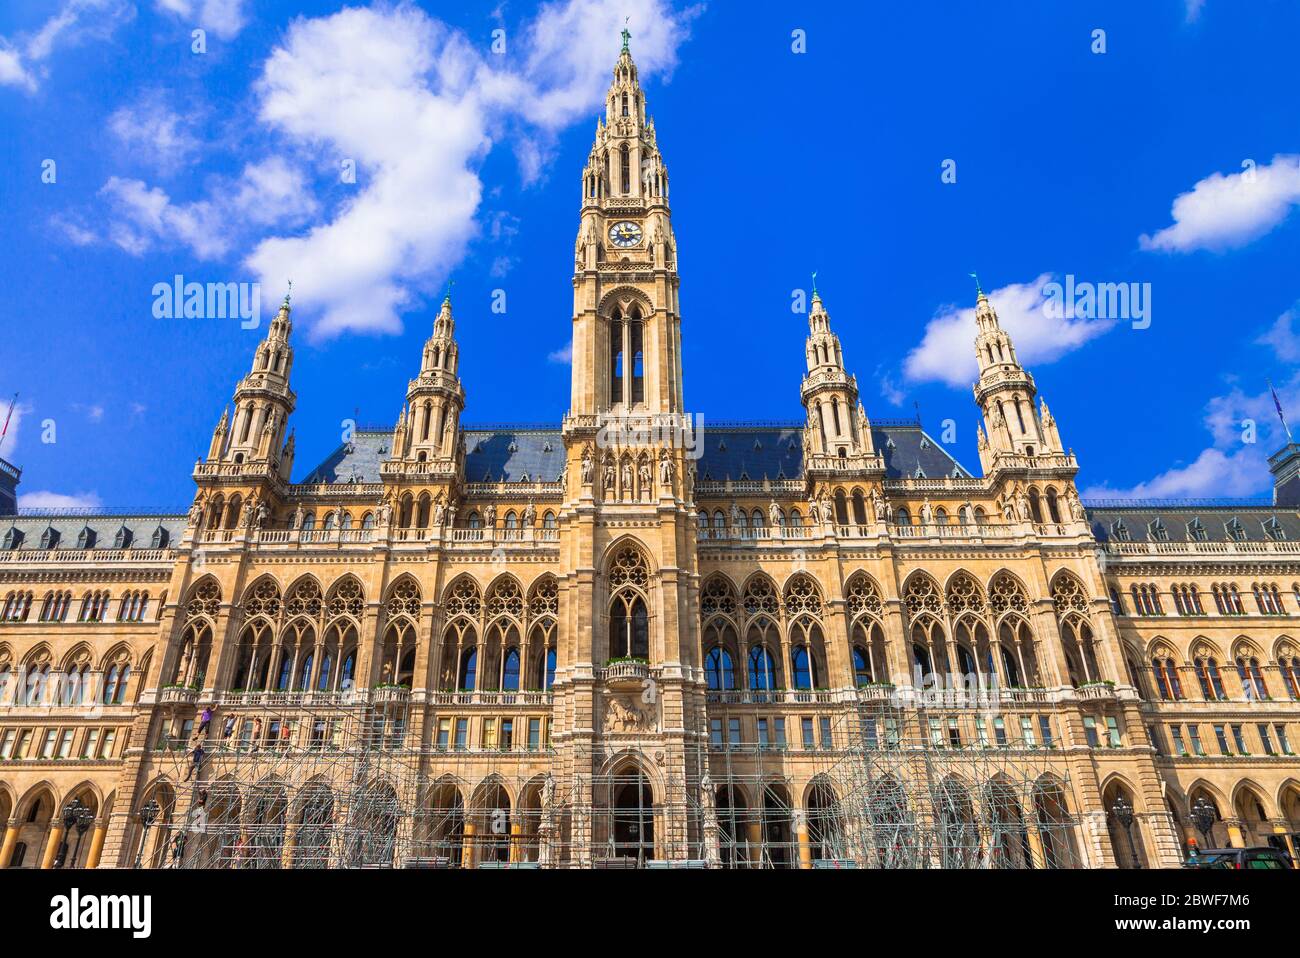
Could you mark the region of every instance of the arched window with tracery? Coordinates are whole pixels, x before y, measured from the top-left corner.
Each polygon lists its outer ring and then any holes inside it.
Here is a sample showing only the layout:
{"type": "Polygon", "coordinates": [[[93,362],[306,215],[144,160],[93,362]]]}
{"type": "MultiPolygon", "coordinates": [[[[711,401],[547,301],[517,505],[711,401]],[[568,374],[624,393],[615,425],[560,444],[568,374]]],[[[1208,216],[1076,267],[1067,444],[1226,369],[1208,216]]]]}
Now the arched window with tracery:
{"type": "Polygon", "coordinates": [[[620,549],[613,558],[608,577],[610,593],[609,606],[609,658],[614,659],[629,658],[649,661],[649,617],[647,599],[650,579],[648,566],[641,552],[636,548],[629,546],[620,549]]]}
{"type": "Polygon", "coordinates": [[[866,573],[860,571],[849,578],[844,591],[850,626],[849,631],[852,650],[853,684],[859,688],[888,681],[883,625],[883,604],[878,587],[866,573]]]}

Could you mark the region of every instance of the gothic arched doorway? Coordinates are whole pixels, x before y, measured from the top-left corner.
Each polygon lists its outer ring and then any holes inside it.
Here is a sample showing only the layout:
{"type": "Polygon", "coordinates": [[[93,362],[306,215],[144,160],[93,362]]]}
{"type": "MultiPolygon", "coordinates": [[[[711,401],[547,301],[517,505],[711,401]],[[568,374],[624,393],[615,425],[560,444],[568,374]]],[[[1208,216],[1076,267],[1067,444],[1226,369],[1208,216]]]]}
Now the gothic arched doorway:
{"type": "Polygon", "coordinates": [[[654,848],[655,843],[653,794],[647,778],[641,768],[634,768],[616,777],[613,792],[611,840],[613,858],[633,858],[640,864],[655,857],[654,848]]]}

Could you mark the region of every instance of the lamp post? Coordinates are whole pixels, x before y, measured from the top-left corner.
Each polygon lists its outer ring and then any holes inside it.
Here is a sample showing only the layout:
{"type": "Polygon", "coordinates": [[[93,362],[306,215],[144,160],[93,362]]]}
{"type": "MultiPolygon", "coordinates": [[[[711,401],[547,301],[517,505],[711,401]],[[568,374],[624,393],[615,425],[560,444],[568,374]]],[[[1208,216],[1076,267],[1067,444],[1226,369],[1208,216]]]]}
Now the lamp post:
{"type": "Polygon", "coordinates": [[[1194,825],[1202,835],[1204,847],[1210,847],[1210,834],[1217,816],[1217,808],[1203,795],[1198,797],[1191,807],[1190,815],[1194,825]]]}
{"type": "Polygon", "coordinates": [[[79,799],[74,798],[64,809],[61,818],[63,829],[62,835],[54,867],[58,869],[65,867],[69,842],[68,836],[78,819],[78,811],[82,807],[79,799]]]}
{"type": "Polygon", "coordinates": [[[1131,831],[1134,818],[1133,806],[1121,795],[1116,798],[1111,808],[1111,812],[1124,829],[1127,837],[1131,855],[1135,868],[1137,863],[1136,850],[1131,831]]]}
{"type": "Polygon", "coordinates": [[[79,860],[80,847],[86,832],[93,822],[95,815],[91,809],[83,804],[78,810],[76,822],[77,840],[73,856],[73,862],[74,868],[79,860]]]}
{"type": "Polygon", "coordinates": [[[149,828],[153,825],[159,813],[160,809],[158,802],[152,799],[138,811],[138,816],[142,829],[142,834],[135,864],[136,869],[141,868],[149,828]]]}

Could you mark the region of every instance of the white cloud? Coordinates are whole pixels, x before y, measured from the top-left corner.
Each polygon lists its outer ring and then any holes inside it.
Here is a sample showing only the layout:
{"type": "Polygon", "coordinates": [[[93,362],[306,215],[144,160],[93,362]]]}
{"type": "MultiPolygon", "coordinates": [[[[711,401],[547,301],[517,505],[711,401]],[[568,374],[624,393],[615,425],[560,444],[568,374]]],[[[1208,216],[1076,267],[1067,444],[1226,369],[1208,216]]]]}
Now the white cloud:
{"type": "Polygon", "coordinates": [[[879,385],[881,394],[891,405],[900,406],[907,396],[891,372],[883,364],[878,366],[875,371],[875,378],[879,385]]]}
{"type": "MultiPolygon", "coordinates": [[[[301,171],[278,156],[245,166],[238,180],[222,180],[211,189],[209,198],[178,205],[159,187],[150,187],[141,180],[111,177],[100,190],[114,215],[108,226],[107,239],[133,255],[141,255],[154,247],[175,241],[190,247],[200,259],[216,259],[226,254],[233,246],[238,232],[251,226],[297,226],[316,213],[319,206],[301,171]]],[[[59,224],[74,242],[80,242],[88,232],[71,224],[59,224]]]]}
{"type": "Polygon", "coordinates": [[[261,162],[246,165],[230,199],[230,213],[237,213],[246,222],[262,225],[294,226],[301,223],[318,212],[318,204],[302,170],[293,166],[282,157],[273,156],[261,162]]]}
{"type": "Polygon", "coordinates": [[[1197,182],[1190,191],[1176,197],[1172,206],[1173,225],[1139,239],[1140,248],[1149,251],[1188,252],[1199,249],[1219,251],[1241,247],[1269,232],[1286,218],[1293,206],[1300,203],[1300,155],[1279,154],[1269,163],[1226,176],[1217,172],[1197,182]]]}
{"type": "Polygon", "coordinates": [[[1296,308],[1293,308],[1281,314],[1270,329],[1254,342],[1258,345],[1265,345],[1271,347],[1277,359],[1284,363],[1300,363],[1300,333],[1292,328],[1296,317],[1296,308]]]}
{"type": "Polygon", "coordinates": [[[49,222],[52,228],[56,230],[75,246],[87,246],[97,243],[100,239],[99,235],[91,229],[85,226],[79,217],[62,214],[55,214],[50,217],[49,222]]]}
{"type": "MultiPolygon", "coordinates": [[[[987,294],[1002,327],[1009,332],[1014,342],[1018,360],[1026,367],[1050,363],[1110,330],[1115,320],[1068,318],[1044,308],[1043,287],[1054,278],[1051,273],[1045,273],[1030,282],[1009,285],[987,294]]],[[[905,377],[912,381],[938,381],[954,387],[968,387],[979,376],[974,347],[976,335],[975,306],[959,308],[948,304],[927,325],[921,343],[910,352],[904,362],[905,377]]]]}
{"type": "MultiPolygon", "coordinates": [[[[1285,435],[1277,418],[1272,396],[1268,389],[1250,395],[1234,388],[1230,393],[1211,399],[1206,407],[1203,423],[1213,437],[1212,445],[1204,449],[1188,464],[1175,467],[1124,490],[1105,484],[1093,486],[1082,492],[1087,498],[1216,498],[1264,495],[1271,487],[1272,479],[1268,469],[1267,457],[1285,442],[1285,435]]],[[[1278,390],[1284,409],[1300,409],[1300,372],[1278,390]]]]}
{"type": "Polygon", "coordinates": [[[146,163],[165,173],[174,171],[185,165],[199,150],[200,142],[192,131],[193,111],[184,117],[170,109],[159,91],[140,96],[133,104],[121,107],[110,116],[108,123],[109,129],[135,159],[146,163]]]}
{"type": "MultiPolygon", "coordinates": [[[[294,277],[297,305],[314,319],[313,335],[324,338],[346,331],[397,332],[401,316],[460,262],[480,228],[477,218],[483,188],[477,171],[494,142],[510,127],[516,145],[528,140],[524,179],[537,175],[554,131],[577,116],[590,114],[601,101],[617,51],[617,33],[629,11],[641,23],[634,49],[642,78],[671,69],[689,17],[672,12],[662,0],[571,0],[548,4],[521,32],[523,70],[512,73],[477,44],[411,5],[343,10],[329,17],[296,20],[267,61],[257,88],[260,121],[286,144],[354,160],[366,183],[327,220],[298,235],[276,235],[260,241],[245,262],[267,284],[294,277]]],[[[488,224],[494,238],[509,237],[510,218],[497,216],[488,224]]]]}
{"type": "Polygon", "coordinates": [[[249,21],[244,0],[156,0],[155,5],[158,10],[168,13],[190,25],[202,27],[224,40],[233,39],[249,21]]]}
{"type": "Polygon", "coordinates": [[[49,71],[43,65],[60,47],[71,47],[89,39],[107,40],[120,25],[135,17],[135,6],[128,0],[65,0],[61,7],[33,33],[23,35],[14,41],[0,37],[0,85],[10,85],[34,92],[49,71]]]}
{"type": "MultiPolygon", "coordinates": [[[[36,79],[24,68],[19,52],[9,47],[0,44],[0,85],[18,86],[31,92],[35,90],[37,86],[36,79]]],[[[0,43],[3,43],[2,37],[0,43]]]]}
{"type": "Polygon", "coordinates": [[[204,259],[216,258],[229,249],[229,235],[217,210],[211,202],[204,200],[182,205],[173,205],[168,194],[158,187],[150,188],[139,179],[123,179],[115,176],[110,178],[100,190],[117,218],[109,226],[108,239],[132,255],[142,255],[158,242],[174,239],[191,247],[196,255],[204,259]]]}
{"type": "Polygon", "coordinates": [[[1186,21],[1191,22],[1198,20],[1206,0],[1185,0],[1185,5],[1186,21]]]}
{"type": "Polygon", "coordinates": [[[559,364],[571,364],[572,360],[573,350],[572,340],[564,346],[549,353],[547,358],[549,362],[559,364]]]}
{"type": "Polygon", "coordinates": [[[102,505],[99,495],[92,491],[84,491],[71,494],[63,494],[44,490],[19,494],[18,505],[20,509],[46,510],[74,508],[94,508],[102,505]]]}
{"type": "Polygon", "coordinates": [[[93,423],[98,423],[102,421],[104,416],[105,410],[102,404],[94,403],[90,404],[76,403],[72,403],[71,407],[74,411],[84,414],[88,420],[93,423]]]}

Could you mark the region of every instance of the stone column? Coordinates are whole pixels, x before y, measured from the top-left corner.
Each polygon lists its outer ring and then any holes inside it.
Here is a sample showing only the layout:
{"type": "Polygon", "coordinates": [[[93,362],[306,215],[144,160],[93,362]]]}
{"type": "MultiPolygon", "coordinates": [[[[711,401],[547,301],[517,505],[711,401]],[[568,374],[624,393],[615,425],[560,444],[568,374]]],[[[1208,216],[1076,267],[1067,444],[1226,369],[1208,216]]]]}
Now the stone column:
{"type": "Polygon", "coordinates": [[[0,846],[0,869],[8,868],[13,851],[17,842],[20,826],[17,820],[11,820],[7,825],[3,838],[3,842],[0,846]]]}
{"type": "Polygon", "coordinates": [[[64,830],[61,820],[52,821],[45,850],[40,867],[42,869],[51,869],[55,859],[64,830]]]}
{"type": "MultiPolygon", "coordinates": [[[[107,821],[100,819],[95,824],[85,867],[89,869],[98,868],[108,828],[107,821]]],[[[0,867],[3,867],[3,856],[0,856],[0,867]]]]}

